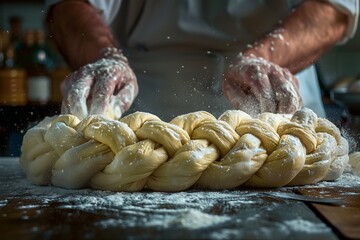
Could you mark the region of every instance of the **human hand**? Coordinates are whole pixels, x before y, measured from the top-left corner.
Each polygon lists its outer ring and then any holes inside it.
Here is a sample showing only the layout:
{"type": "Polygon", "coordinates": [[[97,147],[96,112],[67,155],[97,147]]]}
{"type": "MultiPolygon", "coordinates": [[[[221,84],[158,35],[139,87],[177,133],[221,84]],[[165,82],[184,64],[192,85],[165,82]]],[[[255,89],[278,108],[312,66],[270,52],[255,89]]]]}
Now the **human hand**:
{"type": "Polygon", "coordinates": [[[223,85],[223,90],[224,94],[233,106],[250,114],[255,115],[263,112],[286,113],[293,113],[304,105],[303,104],[302,99],[299,93],[299,86],[298,79],[291,74],[289,70],[281,67],[262,58],[255,57],[254,55],[247,56],[243,56],[240,54],[235,60],[234,64],[230,65],[228,70],[225,74],[223,85]]]}
{"type": "Polygon", "coordinates": [[[87,64],[65,78],[61,85],[61,89],[64,97],[61,110],[62,114],[69,113],[74,115],[81,119],[85,118],[89,114],[93,114],[108,115],[109,112],[113,113],[115,119],[120,118],[123,113],[128,110],[138,93],[138,88],[136,76],[128,64],[127,58],[122,54],[121,50],[114,48],[104,48],[102,51],[102,58],[93,63],[87,64]]]}

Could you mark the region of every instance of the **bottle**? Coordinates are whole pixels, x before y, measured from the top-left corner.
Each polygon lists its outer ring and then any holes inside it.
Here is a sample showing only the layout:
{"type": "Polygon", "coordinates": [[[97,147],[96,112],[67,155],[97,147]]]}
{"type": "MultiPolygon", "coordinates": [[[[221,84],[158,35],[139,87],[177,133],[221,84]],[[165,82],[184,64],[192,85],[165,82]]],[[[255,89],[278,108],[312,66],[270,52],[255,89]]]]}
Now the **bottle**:
{"type": "Polygon", "coordinates": [[[21,39],[22,29],[21,30],[22,21],[20,17],[16,16],[12,16],[9,18],[10,30],[10,41],[16,52],[21,43],[21,39]]]}
{"type": "Polygon", "coordinates": [[[16,61],[16,65],[22,68],[27,69],[29,65],[30,65],[32,60],[31,53],[34,43],[34,31],[32,30],[28,30],[24,33],[23,37],[22,41],[21,41],[16,50],[16,57],[17,55],[16,61]]]}
{"type": "Polygon", "coordinates": [[[26,74],[25,70],[16,66],[15,62],[15,51],[14,46],[10,44],[10,45],[5,48],[4,55],[4,60],[1,68],[0,69],[0,105],[7,106],[22,106],[26,105],[27,101],[26,92],[26,74]]]}
{"type": "Polygon", "coordinates": [[[5,47],[3,37],[1,31],[0,32],[0,68],[2,68],[4,64],[5,53],[4,52],[5,47]]]}
{"type": "Polygon", "coordinates": [[[9,44],[9,34],[6,32],[2,30],[0,30],[0,67],[3,67],[5,55],[5,49],[9,44]]]}
{"type": "Polygon", "coordinates": [[[44,105],[50,102],[51,95],[51,84],[49,74],[49,70],[52,65],[52,60],[49,51],[46,46],[44,31],[39,30],[34,33],[34,44],[31,48],[31,50],[29,55],[30,59],[26,63],[28,91],[28,101],[30,105],[44,105]]]}

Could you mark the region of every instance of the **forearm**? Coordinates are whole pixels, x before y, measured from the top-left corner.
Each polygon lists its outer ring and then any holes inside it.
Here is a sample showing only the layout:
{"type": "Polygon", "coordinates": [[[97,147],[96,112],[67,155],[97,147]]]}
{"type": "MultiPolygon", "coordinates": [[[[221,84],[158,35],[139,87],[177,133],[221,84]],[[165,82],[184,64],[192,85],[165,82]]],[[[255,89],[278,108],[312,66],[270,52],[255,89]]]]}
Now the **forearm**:
{"type": "Polygon", "coordinates": [[[289,69],[292,73],[296,73],[313,63],[324,53],[330,49],[340,40],[344,37],[347,25],[347,20],[346,16],[334,8],[329,3],[318,1],[307,1],[302,4],[286,18],[282,22],[274,31],[258,41],[250,48],[244,51],[245,55],[253,54],[259,57],[263,57],[267,60],[289,69]]]}
{"type": "Polygon", "coordinates": [[[71,68],[76,69],[84,65],[100,58],[100,49],[107,47],[117,47],[110,30],[103,21],[98,11],[89,4],[82,1],[66,0],[51,8],[51,10],[47,18],[47,24],[50,34],[54,40],[58,48],[68,63],[71,68]]]}

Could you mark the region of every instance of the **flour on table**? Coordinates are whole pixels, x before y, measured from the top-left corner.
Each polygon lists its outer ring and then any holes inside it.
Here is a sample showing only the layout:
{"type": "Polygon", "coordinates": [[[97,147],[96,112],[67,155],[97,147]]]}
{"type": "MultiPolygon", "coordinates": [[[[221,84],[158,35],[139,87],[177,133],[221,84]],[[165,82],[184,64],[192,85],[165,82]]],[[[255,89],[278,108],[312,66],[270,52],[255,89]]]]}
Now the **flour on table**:
{"type": "Polygon", "coordinates": [[[326,231],[330,231],[330,229],[323,223],[315,223],[305,220],[298,218],[298,219],[286,221],[284,223],[285,226],[290,229],[298,232],[309,233],[320,233],[326,231]]]}

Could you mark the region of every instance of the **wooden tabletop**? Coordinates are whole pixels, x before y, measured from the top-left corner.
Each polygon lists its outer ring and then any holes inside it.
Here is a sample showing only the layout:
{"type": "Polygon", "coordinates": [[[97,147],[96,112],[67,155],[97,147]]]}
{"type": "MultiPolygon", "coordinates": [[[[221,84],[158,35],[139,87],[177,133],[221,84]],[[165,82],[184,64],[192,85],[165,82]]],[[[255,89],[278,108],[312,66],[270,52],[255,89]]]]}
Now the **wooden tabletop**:
{"type": "Polygon", "coordinates": [[[0,158],[0,232],[3,239],[120,239],[243,239],[360,239],[360,177],[349,172],[345,173],[341,179],[335,182],[323,182],[313,186],[293,187],[267,190],[257,189],[242,189],[219,191],[211,191],[191,190],[175,193],[151,192],[146,191],[137,193],[98,191],[90,189],[70,190],[49,186],[36,186],[29,183],[19,166],[17,158],[0,158]],[[294,193],[317,197],[343,200],[342,205],[333,205],[317,204],[274,196],[269,194],[275,192],[294,193]]]}

